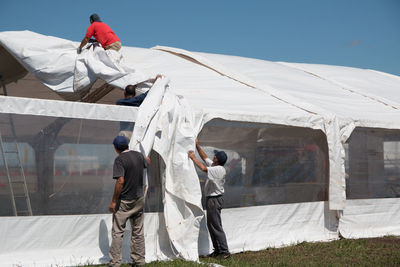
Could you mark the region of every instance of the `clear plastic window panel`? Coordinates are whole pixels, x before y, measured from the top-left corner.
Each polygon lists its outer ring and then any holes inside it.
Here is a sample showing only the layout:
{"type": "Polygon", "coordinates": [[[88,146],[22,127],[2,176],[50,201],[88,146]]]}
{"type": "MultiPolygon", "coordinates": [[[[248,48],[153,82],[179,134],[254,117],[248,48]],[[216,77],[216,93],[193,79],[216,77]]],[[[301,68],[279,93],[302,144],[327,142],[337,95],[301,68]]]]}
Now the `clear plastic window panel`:
{"type": "MultiPolygon", "coordinates": [[[[225,188],[224,206],[228,208],[261,205],[321,201],[326,201],[328,196],[328,151],[326,137],[322,131],[305,128],[280,126],[276,125],[234,122],[230,122],[218,119],[210,122],[205,125],[199,136],[199,142],[208,156],[212,159],[214,150],[224,150],[228,156],[228,160],[225,166],[227,172],[225,188]]],[[[197,169],[201,184],[203,190],[206,179],[206,174],[197,169]]]]}
{"type": "Polygon", "coordinates": [[[346,195],[348,199],[392,198],[400,197],[400,131],[396,130],[369,128],[356,128],[351,135],[346,144],[346,195]]]}
{"type": "MultiPolygon", "coordinates": [[[[22,168],[24,172],[33,215],[95,214],[108,212],[108,207],[113,193],[115,181],[112,177],[112,167],[116,154],[111,143],[120,130],[120,122],[50,117],[44,116],[0,114],[0,130],[4,150],[13,150],[15,136],[22,168]]],[[[240,207],[258,205],[321,201],[327,200],[328,172],[327,144],[325,136],[321,131],[296,127],[287,127],[275,125],[233,122],[214,120],[206,124],[199,136],[200,143],[211,158],[214,149],[225,150],[228,155],[226,184],[225,189],[225,207],[240,207]]],[[[19,185],[9,182],[8,176],[12,179],[21,179],[20,167],[17,159],[10,153],[3,157],[0,153],[0,216],[14,216],[12,201],[14,199],[18,211],[26,208],[25,198],[16,198],[24,194],[23,188],[19,185]],[[9,168],[9,175],[5,171],[5,159],[9,168]],[[15,194],[13,199],[11,191],[15,194]]],[[[159,212],[163,211],[160,171],[161,162],[157,153],[152,152],[149,176],[149,185],[146,203],[146,212],[159,212]]],[[[201,186],[204,187],[205,173],[198,172],[201,186]]]]}
{"type": "MultiPolygon", "coordinates": [[[[0,216],[14,216],[13,198],[18,215],[28,215],[22,211],[27,209],[26,197],[28,195],[33,215],[55,215],[108,213],[108,207],[112,197],[115,181],[112,177],[112,168],[114,159],[117,155],[112,144],[113,138],[118,134],[120,127],[120,121],[107,121],[50,117],[44,116],[5,114],[0,114],[0,124],[1,144],[5,153],[0,153],[0,216]],[[28,193],[24,192],[23,179],[27,183],[28,193]],[[7,176],[6,165],[9,171],[7,176]]],[[[161,194],[159,176],[159,171],[155,168],[150,171],[149,179],[151,184],[146,205],[146,211],[157,211],[162,210],[161,194]]],[[[154,166],[157,167],[157,155],[153,152],[151,156],[154,161],[154,166]]]]}

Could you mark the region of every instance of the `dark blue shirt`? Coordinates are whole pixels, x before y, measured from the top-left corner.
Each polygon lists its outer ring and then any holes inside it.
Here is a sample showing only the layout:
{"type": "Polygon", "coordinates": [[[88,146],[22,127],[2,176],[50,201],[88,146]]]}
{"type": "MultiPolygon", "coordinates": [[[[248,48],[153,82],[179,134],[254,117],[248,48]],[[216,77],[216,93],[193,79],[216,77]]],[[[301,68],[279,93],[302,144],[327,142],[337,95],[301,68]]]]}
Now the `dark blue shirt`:
{"type": "MultiPolygon", "coordinates": [[[[138,107],[141,105],[147,95],[148,91],[138,96],[133,97],[129,98],[119,99],[116,103],[116,105],[121,105],[138,107]]],[[[132,122],[120,122],[120,130],[123,131],[132,131],[134,127],[134,123],[132,122]]]]}
{"type": "Polygon", "coordinates": [[[126,98],[120,99],[115,103],[118,105],[132,106],[139,107],[142,103],[147,95],[148,91],[138,96],[133,97],[129,98],[126,98]]]}

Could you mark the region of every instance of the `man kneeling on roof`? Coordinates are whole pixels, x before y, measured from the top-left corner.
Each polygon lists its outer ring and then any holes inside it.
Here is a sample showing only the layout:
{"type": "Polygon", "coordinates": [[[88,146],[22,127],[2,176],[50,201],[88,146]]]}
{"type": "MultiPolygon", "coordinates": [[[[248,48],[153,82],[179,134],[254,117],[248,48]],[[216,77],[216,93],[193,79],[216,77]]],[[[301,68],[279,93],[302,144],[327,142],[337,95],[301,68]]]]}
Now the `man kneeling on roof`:
{"type": "Polygon", "coordinates": [[[83,47],[89,42],[92,35],[101,45],[105,50],[111,49],[117,51],[121,50],[121,41],[111,28],[106,24],[102,22],[98,14],[92,14],[90,17],[90,25],[87,30],[86,34],[77,50],[78,54],[81,53],[83,47]]]}
{"type": "MultiPolygon", "coordinates": [[[[117,100],[116,105],[120,105],[138,107],[140,106],[146,97],[150,89],[144,93],[140,94],[141,95],[136,95],[136,91],[137,87],[142,84],[137,84],[135,85],[128,85],[125,87],[124,94],[124,98],[117,100]]],[[[120,131],[118,135],[120,136],[124,136],[130,140],[134,126],[134,122],[120,122],[120,131]]],[[[144,82],[154,83],[157,79],[162,77],[162,75],[158,74],[154,79],[150,79],[144,82]]]]}

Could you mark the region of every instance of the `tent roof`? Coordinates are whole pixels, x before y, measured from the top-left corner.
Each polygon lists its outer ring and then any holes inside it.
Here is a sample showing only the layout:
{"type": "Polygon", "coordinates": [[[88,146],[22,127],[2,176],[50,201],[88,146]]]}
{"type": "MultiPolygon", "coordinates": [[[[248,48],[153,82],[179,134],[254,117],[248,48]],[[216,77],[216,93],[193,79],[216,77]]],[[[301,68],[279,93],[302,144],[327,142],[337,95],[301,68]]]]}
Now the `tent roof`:
{"type": "MultiPolygon", "coordinates": [[[[264,122],[262,118],[266,113],[270,117],[288,117],[292,121],[305,116],[310,120],[317,119],[318,115],[328,115],[337,116],[344,121],[353,120],[360,121],[362,125],[393,128],[400,128],[400,115],[399,110],[400,104],[400,77],[376,71],[345,67],[324,65],[277,62],[232,56],[193,52],[167,47],[156,47],[152,49],[129,47],[123,47],[121,51],[127,64],[136,69],[155,75],[160,73],[169,77],[171,81],[170,86],[178,95],[183,95],[195,109],[211,111],[215,114],[229,114],[240,119],[248,120],[249,116],[257,117],[257,121],[264,122]]],[[[52,45],[52,50],[48,52],[49,57],[55,55],[60,44],[77,47],[78,43],[25,31],[21,32],[0,32],[0,43],[2,47],[0,51],[0,69],[7,83],[17,79],[18,84],[12,83],[8,85],[9,95],[53,99],[61,98],[50,90],[46,92],[45,87],[31,74],[26,75],[25,69],[21,67],[21,58],[9,57],[13,53],[11,46],[17,44],[23,48],[32,49],[43,40],[52,45]],[[27,38],[36,40],[28,45],[22,41],[27,38]]],[[[111,104],[123,95],[118,90],[114,90],[97,102],[111,104]]],[[[102,82],[97,82],[96,86],[100,86],[102,82]]]]}

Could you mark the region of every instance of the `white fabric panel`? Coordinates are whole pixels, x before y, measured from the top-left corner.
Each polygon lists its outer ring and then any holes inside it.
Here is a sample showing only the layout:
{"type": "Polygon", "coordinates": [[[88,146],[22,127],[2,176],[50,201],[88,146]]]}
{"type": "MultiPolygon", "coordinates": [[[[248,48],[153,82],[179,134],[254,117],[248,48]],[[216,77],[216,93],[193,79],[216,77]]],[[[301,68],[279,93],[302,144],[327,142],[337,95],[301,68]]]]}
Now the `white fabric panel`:
{"type": "Polygon", "coordinates": [[[0,96],[0,113],[6,113],[30,115],[62,117],[100,120],[119,121],[130,121],[134,122],[136,119],[138,108],[134,107],[111,105],[102,105],[87,103],[37,99],[33,98],[12,97],[0,96]]]}
{"type": "Polygon", "coordinates": [[[363,96],[380,101],[394,107],[399,108],[400,106],[400,97],[398,93],[399,87],[400,77],[390,74],[372,70],[337,66],[332,66],[317,64],[307,64],[285,63],[286,65],[301,69],[319,76],[332,82],[346,90],[351,91],[363,96]],[[380,91],[376,91],[378,87],[380,91]]]}
{"type": "Polygon", "coordinates": [[[111,215],[81,215],[79,216],[45,216],[23,217],[4,217],[0,219],[2,241],[0,244],[0,260],[1,266],[14,266],[17,264],[21,266],[41,266],[55,264],[64,265],[73,265],[85,262],[96,261],[108,254],[105,254],[107,247],[100,246],[100,242],[109,241],[109,233],[103,231],[110,229],[111,221],[111,215]]]}
{"type": "Polygon", "coordinates": [[[133,133],[130,142],[130,149],[141,152],[145,155],[148,156],[152,149],[156,132],[158,130],[156,125],[158,122],[158,111],[163,99],[164,94],[169,82],[169,78],[164,77],[161,79],[157,79],[157,80],[150,90],[139,109],[133,133]]]}
{"type": "Polygon", "coordinates": [[[309,203],[286,204],[228,209],[222,209],[222,220],[223,226],[226,232],[228,244],[230,251],[235,253],[244,251],[265,249],[271,247],[278,247],[295,244],[306,241],[308,242],[323,241],[338,239],[337,224],[337,220],[334,211],[329,211],[326,202],[313,202],[309,203]]]}
{"type": "Polygon", "coordinates": [[[260,84],[266,84],[284,93],[289,94],[303,101],[311,102],[316,106],[321,107],[326,111],[338,116],[341,129],[352,122],[358,125],[370,125],[370,127],[380,127],[384,125],[399,128],[398,120],[399,114],[394,101],[400,88],[400,77],[374,71],[343,67],[311,64],[302,64],[279,62],[280,63],[261,60],[230,56],[199,53],[200,55],[218,62],[255,80],[260,84]]]}
{"type": "Polygon", "coordinates": [[[196,135],[195,117],[190,106],[183,100],[170,91],[166,84],[170,81],[166,78],[161,78],[156,81],[145,100],[139,109],[138,117],[130,143],[130,148],[148,155],[152,149],[159,153],[165,165],[163,172],[164,196],[164,215],[169,238],[179,256],[189,260],[198,260],[198,241],[200,221],[204,215],[202,209],[200,184],[195,170],[187,155],[187,151],[193,148],[196,135]]]}
{"type": "Polygon", "coordinates": [[[305,111],[309,113],[316,113],[319,109],[321,114],[323,109],[316,106],[314,106],[309,102],[294,98],[290,95],[286,95],[285,93],[279,91],[272,87],[267,84],[260,84],[256,81],[249,78],[239,72],[235,72],[229,69],[224,66],[217,63],[206,58],[191,52],[181,49],[166,47],[159,46],[152,48],[155,49],[170,52],[182,55],[188,57],[194,61],[200,64],[234,80],[245,85],[261,91],[266,92],[270,94],[274,97],[288,104],[296,107],[305,111]]]}
{"type": "Polygon", "coordinates": [[[88,48],[84,48],[81,54],[77,55],[75,70],[73,75],[74,79],[73,88],[74,92],[79,92],[95,82],[99,78],[103,80],[107,83],[116,87],[123,89],[129,84],[133,85],[145,81],[151,77],[130,67],[125,64],[123,58],[122,54],[114,50],[105,50],[97,44],[90,44],[88,48]]]}
{"type": "Polygon", "coordinates": [[[192,109],[184,99],[177,96],[167,88],[163,101],[159,111],[160,113],[157,128],[161,130],[161,134],[157,134],[155,140],[153,149],[158,152],[164,161],[165,165],[165,170],[163,174],[165,180],[164,213],[167,228],[170,239],[180,256],[189,260],[198,260],[198,242],[200,227],[200,222],[204,215],[201,200],[202,195],[199,180],[193,164],[186,153],[190,150],[194,150],[195,139],[197,135],[198,125],[201,121],[197,123],[192,109]]]}
{"type": "MultiPolygon", "coordinates": [[[[0,235],[2,239],[0,246],[0,266],[48,266],[52,265],[63,266],[70,266],[105,263],[109,262],[109,246],[111,242],[111,236],[112,218],[111,214],[100,214],[96,215],[45,216],[21,217],[0,217],[0,235]]],[[[173,256],[168,240],[163,217],[156,213],[145,213],[145,220],[146,262],[158,260],[166,260],[173,256]]],[[[130,231],[125,231],[122,254],[124,263],[130,261],[130,231]]],[[[128,221],[127,229],[131,229],[128,221]]]]}
{"type": "MultiPolygon", "coordinates": [[[[111,240],[110,232],[112,219],[110,214],[90,215],[52,216],[17,217],[0,217],[0,231],[2,238],[0,245],[0,266],[9,267],[17,265],[28,266],[45,266],[49,265],[70,266],[107,263],[109,259],[108,251],[111,240]]],[[[307,241],[325,241],[337,239],[337,221],[333,212],[328,210],[324,202],[305,203],[263,206],[231,209],[224,209],[222,213],[223,226],[226,232],[229,247],[232,252],[238,252],[248,250],[258,250],[270,247],[277,247],[307,241]]],[[[146,262],[169,259],[173,257],[166,230],[163,215],[158,213],[145,213],[146,262]]],[[[123,245],[123,262],[129,262],[129,239],[130,231],[125,234],[123,245]]],[[[206,238],[201,240],[199,250],[203,255],[211,251],[211,241],[206,233],[206,238]]]]}
{"type": "Polygon", "coordinates": [[[383,198],[381,199],[369,199],[347,200],[346,208],[341,215],[339,223],[339,230],[342,236],[346,238],[367,238],[380,237],[390,235],[400,235],[400,198],[383,198]]]}
{"type": "Polygon", "coordinates": [[[72,92],[72,85],[74,76],[75,61],[77,54],[77,43],[64,39],[43,35],[28,31],[18,31],[16,32],[0,32],[0,44],[22,64],[28,71],[32,73],[44,84],[53,90],[59,93],[65,93],[72,92]]]}

